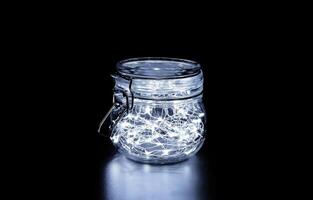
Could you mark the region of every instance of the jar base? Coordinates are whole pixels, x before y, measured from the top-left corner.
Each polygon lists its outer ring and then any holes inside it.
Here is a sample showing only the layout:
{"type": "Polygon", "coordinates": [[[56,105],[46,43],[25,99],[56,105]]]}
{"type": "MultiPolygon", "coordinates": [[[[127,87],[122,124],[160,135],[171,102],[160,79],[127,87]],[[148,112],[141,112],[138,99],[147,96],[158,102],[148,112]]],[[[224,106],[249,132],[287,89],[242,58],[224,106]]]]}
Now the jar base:
{"type": "Polygon", "coordinates": [[[147,164],[156,165],[161,165],[174,164],[178,163],[183,162],[189,159],[191,157],[187,157],[175,160],[147,160],[135,158],[127,156],[125,156],[127,159],[137,163],[147,164]]]}
{"type": "Polygon", "coordinates": [[[140,163],[156,165],[160,165],[173,164],[185,161],[192,157],[193,156],[198,152],[201,147],[203,143],[195,150],[195,151],[188,155],[178,157],[158,158],[147,158],[134,156],[126,152],[124,152],[120,149],[117,150],[128,159],[135,162],[140,163]]]}

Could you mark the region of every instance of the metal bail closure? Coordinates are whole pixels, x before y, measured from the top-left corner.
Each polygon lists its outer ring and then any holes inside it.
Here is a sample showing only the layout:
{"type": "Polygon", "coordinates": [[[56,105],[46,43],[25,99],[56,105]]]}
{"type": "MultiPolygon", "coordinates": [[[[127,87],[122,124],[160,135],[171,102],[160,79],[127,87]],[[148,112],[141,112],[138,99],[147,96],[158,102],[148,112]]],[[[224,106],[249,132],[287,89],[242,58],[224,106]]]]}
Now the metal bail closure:
{"type": "Polygon", "coordinates": [[[98,130],[97,130],[99,134],[101,134],[101,130],[102,126],[106,121],[107,119],[110,115],[112,111],[117,105],[115,102],[115,99],[113,95],[113,104],[109,110],[101,121],[99,125],[98,130]]]}
{"type": "MultiPolygon", "coordinates": [[[[117,118],[117,119],[114,124],[116,124],[126,111],[127,111],[128,114],[130,109],[131,110],[133,107],[134,97],[133,93],[131,89],[132,81],[132,79],[130,79],[129,88],[130,95],[128,95],[126,91],[121,91],[123,95],[126,99],[126,108],[117,118]]],[[[99,125],[98,130],[97,130],[100,135],[102,135],[101,132],[102,127],[105,122],[106,122],[108,118],[111,114],[113,110],[113,109],[117,108],[121,106],[120,103],[116,102],[115,98],[115,94],[113,94],[113,101],[112,99],[113,104],[109,110],[101,121],[99,125]]],[[[113,78],[116,78],[116,75],[112,75],[113,78]]]]}

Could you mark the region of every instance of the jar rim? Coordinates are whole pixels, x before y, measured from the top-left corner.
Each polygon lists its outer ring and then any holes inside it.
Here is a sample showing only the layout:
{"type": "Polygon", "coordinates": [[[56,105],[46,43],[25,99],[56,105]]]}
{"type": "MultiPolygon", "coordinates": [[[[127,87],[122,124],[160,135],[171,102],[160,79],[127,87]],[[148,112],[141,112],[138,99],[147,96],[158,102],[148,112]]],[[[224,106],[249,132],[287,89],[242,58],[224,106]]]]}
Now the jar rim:
{"type": "Polygon", "coordinates": [[[201,72],[201,68],[200,64],[194,61],[185,59],[178,58],[160,57],[139,57],[135,58],[132,58],[119,61],[116,66],[117,67],[117,71],[119,75],[124,76],[131,78],[154,79],[173,79],[191,77],[196,75],[201,72]]]}

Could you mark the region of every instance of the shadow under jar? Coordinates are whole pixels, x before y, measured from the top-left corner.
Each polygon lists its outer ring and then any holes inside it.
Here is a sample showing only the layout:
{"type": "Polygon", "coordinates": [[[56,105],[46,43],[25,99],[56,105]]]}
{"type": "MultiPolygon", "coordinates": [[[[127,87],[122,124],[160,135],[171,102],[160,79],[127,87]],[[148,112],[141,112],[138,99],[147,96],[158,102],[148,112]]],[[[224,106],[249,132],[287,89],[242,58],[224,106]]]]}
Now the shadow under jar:
{"type": "Polygon", "coordinates": [[[110,127],[111,133],[110,138],[119,151],[128,158],[137,161],[145,163],[164,164],[178,162],[187,159],[196,153],[201,147],[204,141],[205,129],[205,112],[202,100],[203,82],[203,76],[200,65],[195,62],[187,60],[170,58],[135,58],[121,61],[117,65],[117,74],[112,76],[115,80],[114,93],[114,104],[110,113],[111,123],[110,127]]]}

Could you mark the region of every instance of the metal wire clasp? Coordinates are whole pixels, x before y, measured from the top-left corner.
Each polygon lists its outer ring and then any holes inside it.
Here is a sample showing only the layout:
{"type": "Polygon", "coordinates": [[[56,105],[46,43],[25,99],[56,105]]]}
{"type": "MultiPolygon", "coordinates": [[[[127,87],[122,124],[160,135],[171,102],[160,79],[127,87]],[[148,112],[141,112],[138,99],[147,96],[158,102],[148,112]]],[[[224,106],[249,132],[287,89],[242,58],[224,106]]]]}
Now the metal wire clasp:
{"type": "MultiPolygon", "coordinates": [[[[130,81],[129,84],[129,93],[128,95],[127,91],[120,91],[126,99],[126,108],[117,118],[117,119],[114,124],[116,124],[124,113],[125,113],[126,110],[128,114],[130,109],[131,110],[133,108],[134,96],[131,88],[133,79],[127,79],[130,81]]],[[[99,134],[101,134],[101,130],[103,125],[111,114],[113,110],[113,109],[117,108],[121,106],[123,106],[116,102],[116,97],[114,92],[112,102],[113,104],[109,110],[101,121],[99,125],[98,130],[97,130],[99,134]]],[[[112,76],[115,80],[117,77],[116,75],[112,75],[112,76]]]]}

